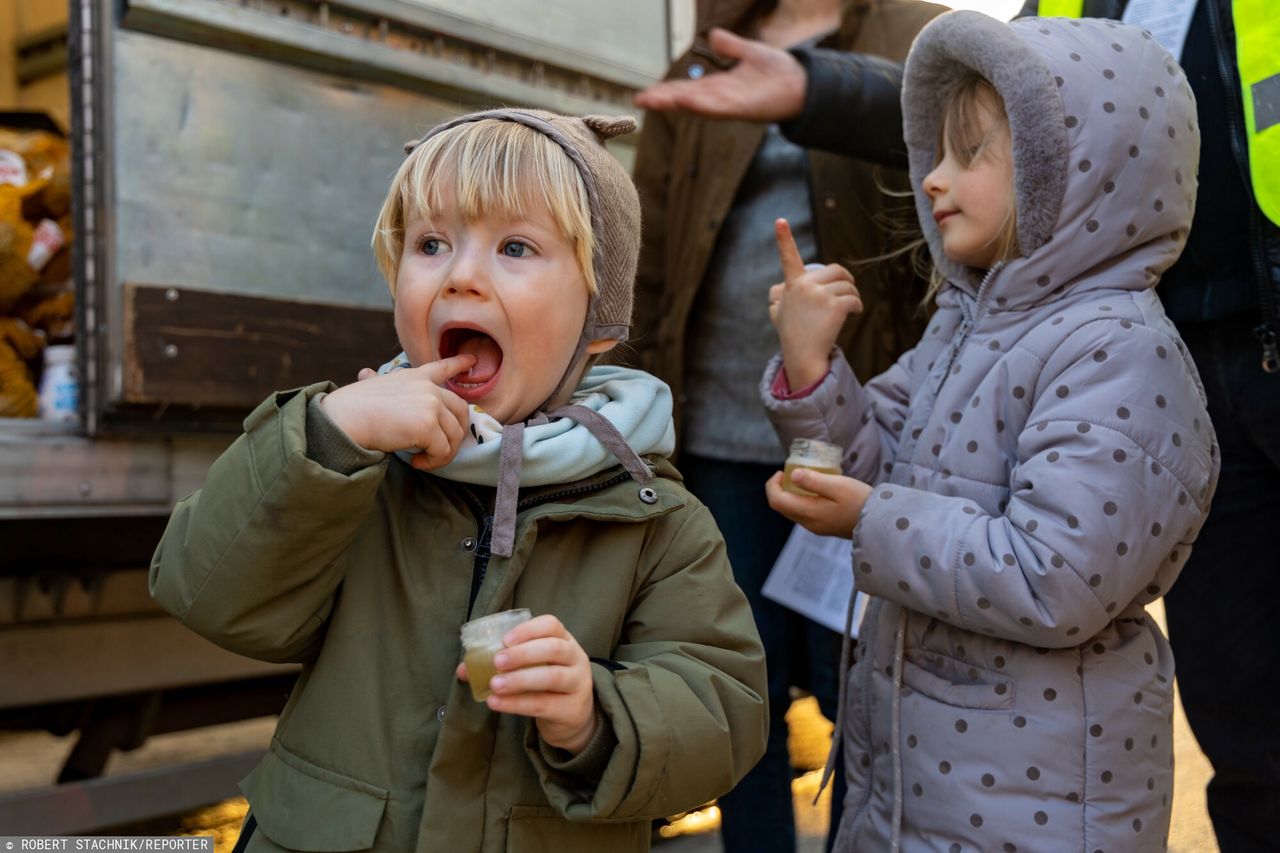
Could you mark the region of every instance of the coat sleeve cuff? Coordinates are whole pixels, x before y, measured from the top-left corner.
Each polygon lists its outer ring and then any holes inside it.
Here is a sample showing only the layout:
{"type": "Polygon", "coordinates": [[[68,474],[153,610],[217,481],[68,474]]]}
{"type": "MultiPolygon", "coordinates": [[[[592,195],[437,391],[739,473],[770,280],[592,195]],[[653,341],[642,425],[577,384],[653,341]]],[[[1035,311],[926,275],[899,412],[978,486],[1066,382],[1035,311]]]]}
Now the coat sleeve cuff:
{"type": "Polygon", "coordinates": [[[804,103],[800,114],[787,121],[779,122],[779,128],[789,141],[805,147],[816,147],[825,150],[826,138],[829,132],[823,125],[829,124],[824,108],[828,107],[826,95],[834,88],[831,73],[824,65],[814,62],[813,47],[794,48],[789,51],[804,69],[806,81],[804,103]]]}
{"type": "Polygon", "coordinates": [[[343,430],[335,424],[320,404],[328,392],[322,392],[310,398],[307,406],[305,431],[306,443],[306,454],[308,458],[339,474],[350,475],[362,469],[380,463],[386,455],[382,452],[365,449],[351,440],[343,430]]]}
{"type": "Polygon", "coordinates": [[[787,139],[803,147],[854,157],[892,168],[906,170],[907,154],[902,138],[901,89],[902,65],[878,56],[816,47],[793,48],[790,52],[804,69],[806,76],[804,103],[800,114],[791,120],[779,123],[779,128],[787,139]],[[832,122],[830,116],[846,116],[846,122],[832,122]],[[858,132],[849,133],[850,123],[858,132]]]}
{"type": "Polygon", "coordinates": [[[784,400],[791,400],[805,398],[812,394],[823,382],[830,371],[817,381],[803,389],[796,391],[792,390],[784,367],[779,367],[772,384],[771,391],[775,399],[784,400]]]}
{"type": "Polygon", "coordinates": [[[576,755],[548,744],[537,732],[536,726],[532,727],[536,738],[538,751],[548,767],[557,772],[582,779],[594,785],[599,782],[618,742],[610,721],[597,706],[593,711],[596,723],[596,732],[583,750],[576,755]]]}

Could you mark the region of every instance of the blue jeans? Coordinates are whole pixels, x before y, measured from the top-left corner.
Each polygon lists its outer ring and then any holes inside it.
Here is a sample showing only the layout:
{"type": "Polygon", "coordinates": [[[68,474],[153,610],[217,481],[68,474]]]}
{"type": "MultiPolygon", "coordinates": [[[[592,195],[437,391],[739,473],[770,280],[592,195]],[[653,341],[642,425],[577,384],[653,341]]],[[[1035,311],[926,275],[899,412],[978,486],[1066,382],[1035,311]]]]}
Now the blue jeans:
{"type": "Polygon", "coordinates": [[[1280,646],[1275,609],[1280,603],[1280,538],[1276,537],[1280,510],[1280,375],[1262,372],[1258,346],[1249,331],[1252,321],[1227,321],[1179,326],[1206,387],[1209,411],[1220,445],[1222,469],[1210,514],[1176,583],[1166,597],[1167,618],[1182,702],[1192,729],[1215,771],[1207,791],[1209,812],[1223,853],[1280,850],[1280,702],[1267,698],[1280,680],[1280,646]]]}
{"type": "MultiPolygon", "coordinates": [[[[825,717],[835,720],[838,685],[839,635],[766,598],[761,593],[762,585],[794,525],[768,507],[763,485],[779,466],[723,461],[684,454],[679,465],[690,491],[706,504],[724,536],[736,580],[748,599],[766,652],[770,721],[766,754],[733,791],[719,799],[722,821],[721,835],[726,853],[790,853],[795,850],[795,832],[785,714],[790,704],[789,687],[800,686],[813,692],[825,717]]],[[[843,773],[837,772],[833,798],[832,828],[837,827],[844,789],[843,773]]]]}

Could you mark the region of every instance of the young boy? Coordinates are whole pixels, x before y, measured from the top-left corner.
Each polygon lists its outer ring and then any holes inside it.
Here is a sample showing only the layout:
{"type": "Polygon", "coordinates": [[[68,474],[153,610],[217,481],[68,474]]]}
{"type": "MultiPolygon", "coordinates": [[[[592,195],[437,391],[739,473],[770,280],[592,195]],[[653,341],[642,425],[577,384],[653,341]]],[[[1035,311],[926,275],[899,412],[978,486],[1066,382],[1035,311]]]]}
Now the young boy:
{"type": "Polygon", "coordinates": [[[205,489],[179,503],[152,563],[151,593],[189,627],[238,654],[305,665],[266,756],[242,786],[251,805],[245,850],[615,851],[648,850],[651,819],[698,806],[730,789],[762,754],[766,724],[764,658],[746,601],[734,584],[717,528],[665,458],[673,446],[668,388],[643,372],[587,364],[627,336],[640,216],[635,189],[602,140],[633,128],[631,119],[573,119],[532,111],[500,110],[457,118],[417,142],[395,178],[376,227],[374,249],[394,296],[396,329],[405,354],[381,373],[340,389],[324,383],[273,395],[245,420],[245,434],[212,466],[205,489]],[[458,636],[462,622],[518,606],[536,617],[507,633],[487,701],[471,699],[458,636]]]}

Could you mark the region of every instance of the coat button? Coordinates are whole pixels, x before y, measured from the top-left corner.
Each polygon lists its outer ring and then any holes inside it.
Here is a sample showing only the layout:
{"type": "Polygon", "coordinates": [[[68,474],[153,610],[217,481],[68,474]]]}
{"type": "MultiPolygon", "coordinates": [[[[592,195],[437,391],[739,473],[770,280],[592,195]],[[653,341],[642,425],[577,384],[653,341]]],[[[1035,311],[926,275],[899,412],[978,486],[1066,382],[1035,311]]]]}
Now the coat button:
{"type": "Polygon", "coordinates": [[[705,74],[705,67],[698,63],[692,63],[687,70],[687,76],[691,79],[696,80],[702,78],[705,74]]]}
{"type": "Polygon", "coordinates": [[[641,501],[647,504],[655,504],[658,500],[658,496],[655,490],[649,487],[644,487],[639,490],[639,497],[641,501]]]}
{"type": "Polygon", "coordinates": [[[477,540],[472,537],[467,537],[462,540],[461,545],[462,551],[471,552],[475,550],[477,546],[477,540]]]}
{"type": "Polygon", "coordinates": [[[835,197],[826,197],[823,202],[824,206],[827,210],[831,210],[835,209],[837,203],[835,197]]]}
{"type": "Polygon", "coordinates": [[[436,711],[436,717],[439,722],[443,722],[445,718],[446,714],[446,706],[441,705],[436,711]]]}

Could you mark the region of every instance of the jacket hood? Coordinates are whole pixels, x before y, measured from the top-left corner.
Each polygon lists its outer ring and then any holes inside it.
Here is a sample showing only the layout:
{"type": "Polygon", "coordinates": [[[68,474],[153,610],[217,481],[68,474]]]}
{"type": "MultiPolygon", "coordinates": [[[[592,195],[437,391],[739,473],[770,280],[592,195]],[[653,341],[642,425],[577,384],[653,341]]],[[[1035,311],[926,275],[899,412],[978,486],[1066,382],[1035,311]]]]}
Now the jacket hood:
{"type": "Polygon", "coordinates": [[[1023,18],[1006,24],[978,12],[958,11],[938,16],[920,34],[905,65],[903,88],[904,129],[918,216],[935,263],[950,283],[976,297],[983,272],[947,260],[922,180],[934,168],[944,106],[959,80],[975,72],[991,83],[1004,99],[1011,132],[1020,257],[1006,263],[991,285],[992,310],[1022,308],[1059,299],[1066,290],[1100,287],[1140,290],[1154,286],[1184,247],[1194,211],[1199,142],[1194,96],[1178,63],[1145,31],[1116,22],[1093,19],[1023,18]]]}

